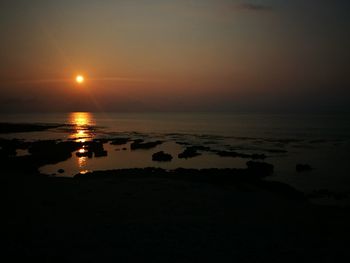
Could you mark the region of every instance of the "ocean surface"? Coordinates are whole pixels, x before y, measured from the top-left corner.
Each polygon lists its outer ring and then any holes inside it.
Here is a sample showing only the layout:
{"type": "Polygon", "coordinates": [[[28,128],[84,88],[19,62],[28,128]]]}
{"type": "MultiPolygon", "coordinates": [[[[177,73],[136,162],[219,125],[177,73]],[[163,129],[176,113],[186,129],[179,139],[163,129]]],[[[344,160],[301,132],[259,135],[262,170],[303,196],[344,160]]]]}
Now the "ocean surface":
{"type": "MultiPolygon", "coordinates": [[[[41,168],[42,173],[57,176],[58,169],[66,170],[61,176],[73,176],[78,173],[84,173],[90,171],[124,168],[151,167],[161,167],[167,169],[182,168],[244,168],[246,163],[250,159],[238,157],[222,157],[210,151],[203,151],[201,155],[193,158],[181,159],[176,156],[189,145],[204,146],[216,151],[233,151],[246,154],[266,154],[265,162],[275,165],[275,174],[269,179],[287,183],[302,191],[309,193],[323,189],[350,196],[349,156],[350,152],[350,115],[291,115],[212,113],[102,113],[75,112],[77,113],[37,114],[14,114],[0,115],[0,122],[25,123],[47,123],[68,124],[68,128],[59,128],[41,132],[2,134],[1,138],[15,138],[29,140],[57,139],[83,141],[102,138],[125,137],[147,141],[162,140],[164,143],[150,150],[130,150],[130,143],[123,145],[112,145],[107,143],[103,146],[108,153],[108,157],[93,158],[79,157],[74,154],[69,160],[53,165],[47,165],[41,168]],[[159,151],[163,151],[172,154],[174,158],[171,162],[163,163],[152,161],[152,154],[159,151]],[[310,171],[304,172],[296,172],[296,164],[307,164],[314,168],[310,171]]],[[[29,154],[24,150],[20,150],[17,155],[29,154]]]]}

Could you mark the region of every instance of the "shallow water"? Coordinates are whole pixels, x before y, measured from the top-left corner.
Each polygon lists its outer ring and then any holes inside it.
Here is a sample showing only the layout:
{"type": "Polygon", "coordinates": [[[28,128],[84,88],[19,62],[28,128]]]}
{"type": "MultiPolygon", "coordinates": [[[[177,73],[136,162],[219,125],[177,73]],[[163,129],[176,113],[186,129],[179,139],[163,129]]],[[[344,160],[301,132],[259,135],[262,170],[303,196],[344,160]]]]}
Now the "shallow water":
{"type": "Polygon", "coordinates": [[[72,125],[41,132],[20,133],[0,135],[4,138],[19,138],[27,140],[54,139],[85,141],[94,139],[116,137],[129,137],[133,139],[141,138],[147,141],[162,140],[164,143],[150,150],[130,150],[130,143],[118,146],[107,143],[103,145],[109,156],[96,158],[78,157],[74,154],[69,160],[53,165],[48,165],[41,168],[41,172],[52,175],[61,176],[73,176],[77,173],[98,170],[105,170],[123,168],[161,167],[167,169],[182,168],[242,168],[249,159],[241,158],[221,157],[210,151],[203,151],[201,156],[188,159],[180,159],[176,156],[187,147],[178,143],[207,146],[214,150],[236,151],[242,153],[264,153],[267,157],[265,161],[271,163],[275,166],[275,175],[270,179],[285,182],[301,190],[309,192],[324,188],[337,192],[350,193],[350,179],[347,172],[347,164],[350,151],[350,118],[346,115],[272,115],[250,114],[217,114],[209,113],[187,114],[147,114],[87,113],[31,114],[1,115],[0,122],[33,123],[62,123],[72,125]],[[173,161],[164,163],[152,161],[152,154],[158,151],[164,151],[173,155],[173,161]],[[295,166],[299,163],[310,164],[314,169],[308,172],[296,173],[295,166]],[[57,174],[58,169],[64,169],[65,173],[57,174]],[[286,153],[278,152],[285,149],[286,153]]]}

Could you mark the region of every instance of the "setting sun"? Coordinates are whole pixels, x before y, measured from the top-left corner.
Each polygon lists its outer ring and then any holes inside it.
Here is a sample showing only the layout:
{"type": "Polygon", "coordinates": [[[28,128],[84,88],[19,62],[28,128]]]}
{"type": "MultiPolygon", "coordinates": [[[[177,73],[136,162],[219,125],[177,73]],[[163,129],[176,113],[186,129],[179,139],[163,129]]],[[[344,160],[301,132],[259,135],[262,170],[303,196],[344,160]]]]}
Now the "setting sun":
{"type": "Polygon", "coordinates": [[[82,75],[78,75],[76,78],[76,82],[79,84],[82,84],[84,81],[84,77],[82,75]]]}

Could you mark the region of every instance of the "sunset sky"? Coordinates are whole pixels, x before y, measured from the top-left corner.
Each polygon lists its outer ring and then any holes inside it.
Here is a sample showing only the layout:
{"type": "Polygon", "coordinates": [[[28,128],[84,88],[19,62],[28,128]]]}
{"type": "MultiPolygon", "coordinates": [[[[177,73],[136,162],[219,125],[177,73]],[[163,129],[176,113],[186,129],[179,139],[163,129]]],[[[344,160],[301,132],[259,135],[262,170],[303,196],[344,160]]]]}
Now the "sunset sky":
{"type": "Polygon", "coordinates": [[[102,0],[62,0],[58,1],[44,0],[10,0],[0,2],[0,112],[23,111],[274,111],[350,111],[350,1],[340,0],[272,0],[268,1],[220,0],[102,0]],[[86,79],[82,85],[74,81],[79,73],[86,79]]]}

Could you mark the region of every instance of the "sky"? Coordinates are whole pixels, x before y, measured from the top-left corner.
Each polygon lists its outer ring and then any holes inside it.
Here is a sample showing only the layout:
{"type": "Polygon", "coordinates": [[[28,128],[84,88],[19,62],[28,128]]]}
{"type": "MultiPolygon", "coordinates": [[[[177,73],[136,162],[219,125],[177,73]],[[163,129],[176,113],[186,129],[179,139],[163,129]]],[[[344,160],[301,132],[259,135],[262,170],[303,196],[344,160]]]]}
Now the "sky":
{"type": "Polygon", "coordinates": [[[0,112],[103,111],[124,111],[128,112],[151,111],[217,111],[260,112],[337,112],[350,111],[350,50],[350,2],[346,0],[268,0],[264,1],[228,0],[65,0],[56,1],[46,0],[1,0],[0,5],[0,112]],[[86,80],[83,85],[77,85],[74,81],[76,74],[83,74],[86,80]]]}

